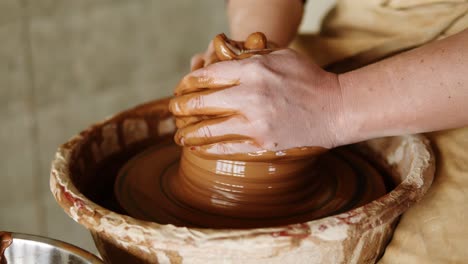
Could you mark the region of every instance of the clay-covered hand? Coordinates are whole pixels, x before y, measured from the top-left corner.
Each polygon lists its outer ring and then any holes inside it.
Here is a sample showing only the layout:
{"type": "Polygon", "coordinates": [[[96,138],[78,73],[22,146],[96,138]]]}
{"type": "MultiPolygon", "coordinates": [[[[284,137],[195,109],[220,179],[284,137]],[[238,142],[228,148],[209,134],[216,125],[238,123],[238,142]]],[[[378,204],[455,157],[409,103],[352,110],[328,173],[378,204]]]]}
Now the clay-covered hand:
{"type": "Polygon", "coordinates": [[[208,149],[213,153],[232,153],[263,150],[275,151],[308,146],[331,148],[345,143],[342,137],[342,104],[341,91],[337,75],[324,71],[305,57],[288,48],[263,55],[255,55],[247,59],[219,62],[197,70],[184,77],[175,90],[176,97],[170,101],[170,109],[177,119],[178,130],[175,137],[177,143],[181,145],[208,149]]]}
{"type": "Polygon", "coordinates": [[[191,71],[193,71],[206,66],[215,62],[219,61],[216,56],[213,44],[213,41],[210,41],[208,47],[205,52],[195,54],[191,59],[190,63],[190,67],[191,71]]]}
{"type": "Polygon", "coordinates": [[[278,46],[275,43],[268,41],[263,33],[256,32],[249,35],[246,41],[236,41],[229,39],[223,34],[217,35],[209,44],[207,50],[203,53],[199,53],[193,56],[191,60],[191,71],[193,71],[217,62],[225,60],[242,59],[252,56],[254,54],[258,54],[269,53],[278,46]]]}

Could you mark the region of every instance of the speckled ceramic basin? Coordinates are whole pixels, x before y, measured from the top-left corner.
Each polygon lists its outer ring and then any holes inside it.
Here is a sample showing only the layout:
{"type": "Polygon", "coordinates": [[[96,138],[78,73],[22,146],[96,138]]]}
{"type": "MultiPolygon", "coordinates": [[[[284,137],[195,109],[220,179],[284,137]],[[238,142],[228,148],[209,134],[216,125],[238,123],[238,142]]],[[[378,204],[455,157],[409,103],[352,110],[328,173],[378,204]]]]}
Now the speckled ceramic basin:
{"type": "Polygon", "coordinates": [[[390,193],[366,205],[341,214],[303,223],[279,227],[250,229],[207,229],[179,227],[138,220],[122,213],[113,196],[113,184],[117,173],[99,173],[98,168],[111,158],[124,160],[150,145],[173,135],[175,128],[174,121],[167,108],[168,100],[164,99],[145,104],[123,112],[103,122],[93,125],[60,147],[53,162],[50,182],[51,190],[57,201],[67,214],[90,231],[103,258],[110,263],[374,263],[382,254],[393,232],[399,216],[422,197],[432,182],[434,171],[433,155],[425,137],[415,135],[378,139],[354,145],[349,148],[370,160],[378,168],[386,172],[396,186],[390,193]]]}

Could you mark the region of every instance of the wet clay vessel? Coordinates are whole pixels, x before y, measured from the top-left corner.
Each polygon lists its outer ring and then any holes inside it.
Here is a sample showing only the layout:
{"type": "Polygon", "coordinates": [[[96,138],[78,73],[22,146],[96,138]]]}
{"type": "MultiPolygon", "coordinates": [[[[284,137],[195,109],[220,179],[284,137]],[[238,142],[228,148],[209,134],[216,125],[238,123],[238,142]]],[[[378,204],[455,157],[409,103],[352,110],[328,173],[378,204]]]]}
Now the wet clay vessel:
{"type": "Polygon", "coordinates": [[[170,140],[175,132],[175,121],[168,109],[168,99],[162,99],[144,104],[118,114],[100,123],[91,126],[59,147],[52,166],[50,184],[53,195],[67,214],[90,231],[104,260],[109,263],[374,263],[382,253],[391,236],[399,216],[408,208],[421,199],[431,184],[434,172],[434,160],[429,144],[424,137],[416,135],[378,139],[343,148],[368,161],[380,172],[387,174],[395,186],[389,193],[367,204],[339,214],[315,220],[281,226],[238,229],[223,229],[180,227],[170,224],[160,224],[131,217],[121,208],[114,196],[114,185],[118,172],[127,160],[151,146],[170,140]]]}
{"type": "Polygon", "coordinates": [[[163,224],[172,224],[185,227],[230,228],[242,228],[267,227],[299,223],[343,212],[365,204],[385,194],[392,186],[386,186],[382,175],[360,156],[344,149],[334,150],[318,158],[315,162],[307,163],[302,171],[297,171],[297,162],[302,165],[303,161],[281,161],[278,165],[271,162],[253,163],[228,160],[206,160],[189,152],[183,152],[179,146],[163,141],[138,154],[123,166],[116,179],[114,187],[115,195],[120,205],[130,216],[163,224]],[[183,166],[186,161],[196,168],[186,172],[183,166]]]}

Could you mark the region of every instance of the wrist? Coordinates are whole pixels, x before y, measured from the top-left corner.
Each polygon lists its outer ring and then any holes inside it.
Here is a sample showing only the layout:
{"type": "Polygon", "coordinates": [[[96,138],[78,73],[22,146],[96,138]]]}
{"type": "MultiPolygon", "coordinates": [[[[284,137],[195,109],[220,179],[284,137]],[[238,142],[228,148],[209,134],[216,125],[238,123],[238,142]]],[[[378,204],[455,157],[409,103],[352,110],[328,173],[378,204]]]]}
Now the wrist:
{"type": "Polygon", "coordinates": [[[230,37],[235,40],[242,40],[252,33],[257,32],[261,32],[265,34],[268,40],[273,42],[282,47],[287,47],[296,35],[302,18],[303,8],[303,4],[301,1],[277,0],[259,0],[255,1],[247,0],[237,0],[235,1],[230,1],[227,7],[228,20],[230,31],[230,37]]]}
{"type": "Polygon", "coordinates": [[[356,84],[352,74],[348,72],[343,74],[337,74],[337,80],[339,88],[340,107],[338,108],[336,120],[336,146],[340,146],[355,143],[367,139],[365,135],[363,120],[362,116],[363,112],[359,112],[356,108],[357,107],[355,103],[354,96],[358,96],[351,91],[358,91],[354,88],[356,84]]]}
{"type": "Polygon", "coordinates": [[[324,143],[323,147],[330,148],[338,147],[340,146],[349,144],[353,142],[354,133],[351,132],[352,128],[350,125],[348,114],[345,104],[345,100],[343,92],[343,86],[340,81],[341,76],[337,74],[328,72],[324,72],[323,78],[318,87],[318,92],[325,95],[322,100],[329,101],[324,104],[326,106],[321,108],[325,123],[321,128],[324,134],[324,143]]]}

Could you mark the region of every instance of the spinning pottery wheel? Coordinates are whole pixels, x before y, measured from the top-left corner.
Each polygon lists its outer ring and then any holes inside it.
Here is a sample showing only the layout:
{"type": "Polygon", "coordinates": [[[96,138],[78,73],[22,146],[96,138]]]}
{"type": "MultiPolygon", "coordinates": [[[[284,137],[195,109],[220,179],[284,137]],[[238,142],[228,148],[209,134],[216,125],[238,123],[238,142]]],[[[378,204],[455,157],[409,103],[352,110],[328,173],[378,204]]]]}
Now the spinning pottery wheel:
{"type": "Polygon", "coordinates": [[[272,182],[268,179],[257,179],[256,184],[244,184],[245,179],[237,180],[237,188],[229,189],[235,184],[225,184],[220,177],[239,177],[239,175],[232,176],[231,171],[243,171],[244,163],[224,160],[218,161],[214,168],[219,176],[212,179],[213,183],[206,183],[205,178],[200,177],[199,185],[208,184],[215,187],[215,192],[203,194],[198,197],[190,193],[199,191],[202,187],[197,188],[197,184],[184,186],[183,179],[176,179],[182,176],[178,173],[181,148],[169,142],[163,142],[139,154],[124,166],[115,182],[115,192],[117,200],[126,212],[133,217],[162,224],[172,224],[180,226],[215,228],[237,228],[268,227],[303,222],[334,214],[340,213],[365,204],[385,194],[386,190],[383,176],[363,158],[345,149],[336,150],[323,156],[304,174],[304,178],[282,179],[272,182]],[[235,198],[235,189],[253,188],[251,198],[245,196],[249,195],[249,190],[235,198]],[[234,200],[231,206],[226,196],[234,200]],[[235,203],[241,198],[245,198],[243,203],[235,203]],[[280,189],[295,188],[291,192],[280,189]],[[198,198],[202,201],[193,201],[198,198]]]}
{"type": "MultiPolygon", "coordinates": [[[[259,199],[261,210],[254,211],[249,204],[241,215],[233,215],[234,210],[214,210],[205,207],[206,199],[183,200],[187,191],[169,179],[180,176],[178,164],[182,150],[172,143],[176,122],[168,108],[169,100],[157,100],[123,112],[101,123],[92,126],[60,147],[54,160],[51,175],[51,189],[57,201],[72,218],[89,229],[103,258],[109,263],[246,263],[374,263],[382,253],[391,236],[398,217],[423,196],[431,184],[434,171],[433,157],[427,141],[421,136],[406,136],[374,140],[330,151],[316,159],[309,158],[296,167],[303,177],[291,177],[289,185],[279,184],[274,188],[296,188],[295,197],[285,196],[279,198],[280,204],[268,203],[274,193],[263,192],[259,199]],[[142,161],[149,169],[140,171],[142,161]],[[268,210],[276,206],[282,206],[282,210],[268,210]],[[297,204],[293,209],[289,204],[297,204]]],[[[242,171],[242,160],[213,160],[204,168],[217,168],[222,172],[242,171]]],[[[202,162],[188,153],[184,153],[188,160],[202,162]]],[[[261,179],[251,178],[263,185],[261,179]]],[[[226,178],[222,183],[233,182],[226,178]]]]}

